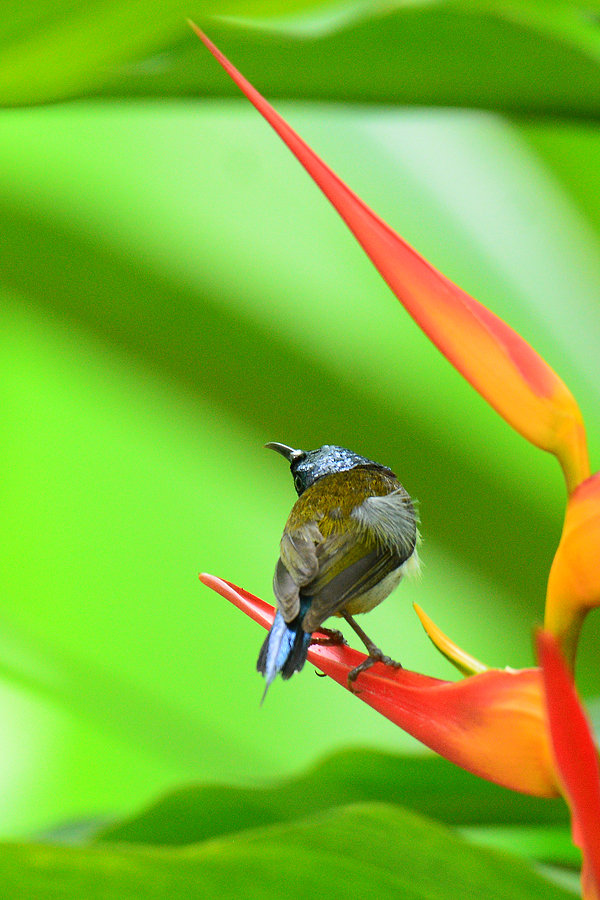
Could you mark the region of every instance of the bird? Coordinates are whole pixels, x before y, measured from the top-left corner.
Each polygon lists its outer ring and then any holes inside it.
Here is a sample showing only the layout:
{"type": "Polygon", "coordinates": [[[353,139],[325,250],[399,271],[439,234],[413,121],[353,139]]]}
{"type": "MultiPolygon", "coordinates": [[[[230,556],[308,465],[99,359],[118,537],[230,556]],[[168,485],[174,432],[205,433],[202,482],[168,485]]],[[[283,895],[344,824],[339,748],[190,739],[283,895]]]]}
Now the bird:
{"type": "Polygon", "coordinates": [[[341,446],[327,445],[308,451],[293,448],[279,442],[268,442],[265,447],[275,451],[288,460],[298,497],[285,524],[273,581],[277,610],[270,630],[260,650],[256,668],[267,680],[261,704],[270,685],[279,672],[285,681],[303,668],[311,642],[346,643],[340,632],[322,628],[324,621],[334,615],[344,618],[364,643],[369,655],[347,675],[351,691],[359,674],[378,662],[398,668],[402,665],[384,654],[353,619],[355,614],[368,612],[384,600],[398,584],[404,575],[419,569],[418,546],[420,540],[416,505],[391,469],[341,446]],[[326,637],[312,639],[317,630],[326,637]]]}

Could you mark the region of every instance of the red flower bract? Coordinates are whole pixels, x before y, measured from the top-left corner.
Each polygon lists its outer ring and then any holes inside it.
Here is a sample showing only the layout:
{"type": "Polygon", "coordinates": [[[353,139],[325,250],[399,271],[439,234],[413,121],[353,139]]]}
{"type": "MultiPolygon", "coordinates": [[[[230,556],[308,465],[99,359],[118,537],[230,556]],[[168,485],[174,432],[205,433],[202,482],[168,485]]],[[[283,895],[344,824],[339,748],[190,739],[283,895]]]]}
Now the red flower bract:
{"type": "Polygon", "coordinates": [[[600,770],[597,752],[586,716],[580,704],[569,672],[561,656],[558,643],[554,636],[547,632],[540,632],[537,637],[537,649],[543,675],[549,728],[551,736],[553,752],[563,791],[571,810],[574,843],[582,849],[583,855],[582,880],[584,900],[600,900],[600,770]]]}
{"type": "MultiPolygon", "coordinates": [[[[518,671],[490,670],[456,682],[449,682],[405,670],[378,664],[359,676],[353,688],[356,696],[440,755],[479,776],[518,791],[543,796],[556,796],[559,792],[555,776],[545,721],[540,669],[527,669],[518,671]]],[[[365,659],[365,655],[347,646],[313,644],[309,650],[308,660],[347,690],[347,673],[365,659]]],[[[275,612],[273,607],[246,591],[213,575],[201,574],[202,582],[226,598],[264,628],[270,628],[275,612]]]]}

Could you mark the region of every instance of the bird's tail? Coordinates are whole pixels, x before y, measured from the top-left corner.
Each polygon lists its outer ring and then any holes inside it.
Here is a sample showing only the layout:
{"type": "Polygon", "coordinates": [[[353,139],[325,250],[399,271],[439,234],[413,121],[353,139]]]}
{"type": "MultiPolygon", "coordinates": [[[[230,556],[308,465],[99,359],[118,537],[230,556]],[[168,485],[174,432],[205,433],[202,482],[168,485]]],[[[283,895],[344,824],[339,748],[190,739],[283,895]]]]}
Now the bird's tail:
{"type": "Polygon", "coordinates": [[[257,663],[257,670],[263,674],[266,680],[266,684],[262,702],[270,685],[279,672],[283,679],[289,679],[294,672],[301,670],[306,660],[311,638],[311,634],[304,631],[301,624],[309,604],[305,601],[301,601],[301,608],[297,617],[287,624],[280,611],[276,613],[272,626],[261,648],[257,663]]]}

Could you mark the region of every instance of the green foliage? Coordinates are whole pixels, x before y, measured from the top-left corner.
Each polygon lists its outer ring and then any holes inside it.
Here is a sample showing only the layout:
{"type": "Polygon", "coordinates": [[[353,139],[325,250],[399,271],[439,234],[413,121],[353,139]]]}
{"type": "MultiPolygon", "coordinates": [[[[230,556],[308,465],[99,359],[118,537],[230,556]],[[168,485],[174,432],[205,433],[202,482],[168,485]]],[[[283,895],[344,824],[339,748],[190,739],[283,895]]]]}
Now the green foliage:
{"type": "Polygon", "coordinates": [[[271,788],[239,788],[201,785],[189,786],[168,795],[131,819],[114,824],[100,832],[99,840],[117,842],[171,844],[187,844],[253,827],[288,821],[347,803],[395,803],[449,825],[468,827],[499,825],[560,825],[567,832],[568,818],[565,805],[560,799],[550,801],[514,793],[477,778],[438,757],[401,757],[367,751],[347,750],[323,761],[309,773],[271,788]]]}
{"type": "MultiPolygon", "coordinates": [[[[264,862],[281,836],[281,856],[316,853],[309,869],[332,894],[338,871],[366,889],[372,873],[358,871],[356,842],[389,840],[396,856],[380,854],[381,895],[429,884],[425,871],[450,840],[449,897],[489,869],[496,877],[472,896],[538,896],[531,885],[512,894],[508,872],[544,884],[520,865],[470,846],[443,828],[461,826],[470,839],[528,852],[534,859],[567,863],[563,809],[508,795],[433,761],[398,761],[345,754],[281,787],[257,789],[268,781],[296,776],[325,753],[359,744],[386,750],[415,746],[396,729],[310,670],[273,690],[262,710],[255,660],[263,635],[196,581],[201,568],[230,579],[267,598],[280,532],[294,494],[284,465],[260,446],[271,439],[308,447],[337,442],[392,465],[421,506],[424,573],[369,616],[369,632],[410,668],[452,678],[424,637],[409,606],[414,599],[459,643],[491,665],[531,663],[530,628],[542,616],[546,574],[560,533],[564,491],[557,466],[510,431],[436,353],[394,300],[306,177],[189,33],[184,18],[192,14],[292,123],[362,196],[428,258],[528,338],[573,389],[589,424],[592,459],[598,458],[599,235],[598,37],[596,4],[530,3],[293,4],[272,1],[218,5],[239,20],[210,19],[215,3],[10,3],[0,25],[0,102],[13,107],[0,113],[0,259],[3,548],[0,609],[3,835],[15,836],[73,818],[122,815],[178,784],[195,782],[112,831],[124,841],[142,833],[156,846],[2,847],[0,860],[7,896],[165,896],[196,882],[200,866],[216,892],[254,854],[264,888],[278,871],[264,862]],[[402,804],[445,825],[432,823],[381,803],[402,804]],[[321,866],[313,835],[332,856],[321,866]],[[312,801],[318,782],[331,792],[312,801]],[[27,106],[72,97],[78,102],[27,106]],[[15,883],[19,865],[31,880],[15,883]],[[348,819],[357,820],[347,847],[348,819]]],[[[600,693],[597,622],[585,630],[579,672],[584,692],[600,693]]]]}
{"type": "Polygon", "coordinates": [[[333,898],[347,898],[350,891],[364,897],[401,897],[410,900],[487,897],[491,900],[543,900],[565,900],[573,895],[552,885],[521,862],[485,849],[475,848],[442,827],[396,807],[366,803],[326,811],[295,823],[263,827],[180,849],[120,845],[98,848],[69,848],[38,845],[7,845],[0,847],[0,873],[6,894],[15,900],[41,900],[53,896],[68,900],[84,896],[90,900],[117,897],[121,900],[172,898],[250,897],[263,898],[285,895],[297,899],[323,894],[333,898]]]}
{"type": "Polygon", "coordinates": [[[348,895],[349,886],[367,896],[452,897],[460,890],[468,896],[513,897],[568,897],[533,871],[530,860],[576,867],[578,860],[569,849],[569,829],[565,804],[515,794],[482,781],[438,758],[399,757],[364,751],[345,751],[324,761],[306,775],[270,788],[238,789],[225,786],[188,786],[169,794],[130,819],[102,828],[86,826],[94,845],[65,848],[64,841],[81,844],[84,826],[45,836],[54,845],[0,845],[0,876],[12,888],[12,869],[19,867],[22,879],[9,896],[46,897],[49,884],[58,896],[127,896],[172,897],[188,889],[190,896],[267,896],[280,893],[284,884],[292,897],[306,897],[322,891],[334,897],[348,895]],[[448,827],[456,826],[470,838],[467,843],[448,827]],[[527,863],[518,860],[510,851],[530,858],[527,863]],[[488,850],[498,845],[503,853],[488,850]]]}
{"type": "Polygon", "coordinates": [[[574,0],[530,0],[526,3],[420,0],[390,2],[350,0],[224,0],[198,0],[189,8],[177,0],[124,0],[116,6],[104,0],[84,4],[71,0],[37,3],[34,11],[15,0],[9,0],[0,35],[0,104],[24,104],[92,94],[174,96],[206,94],[237,94],[213,66],[204,66],[184,22],[189,14],[208,27],[214,40],[225,47],[248,77],[261,79],[263,90],[271,96],[438,106],[450,105],[569,116],[598,116],[597,66],[600,59],[599,4],[587,2],[584,9],[574,0]]]}

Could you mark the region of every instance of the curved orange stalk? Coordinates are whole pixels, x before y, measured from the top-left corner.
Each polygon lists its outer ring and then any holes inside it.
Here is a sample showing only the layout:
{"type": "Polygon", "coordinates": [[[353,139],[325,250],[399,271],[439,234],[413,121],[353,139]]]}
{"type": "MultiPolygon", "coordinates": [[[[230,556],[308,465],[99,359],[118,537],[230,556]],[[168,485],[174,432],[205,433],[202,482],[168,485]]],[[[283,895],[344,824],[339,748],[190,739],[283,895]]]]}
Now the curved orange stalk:
{"type": "MultiPolygon", "coordinates": [[[[516,672],[490,670],[454,683],[378,664],[359,676],[355,686],[356,696],[445,758],[479,776],[518,791],[541,796],[556,796],[558,792],[545,723],[540,673],[538,669],[527,669],[516,672]]],[[[347,674],[366,657],[347,646],[311,645],[308,660],[347,690],[347,674]]],[[[248,592],[212,575],[201,574],[202,582],[226,598],[263,627],[270,628],[275,612],[274,608],[248,592]]]]}
{"type": "Polygon", "coordinates": [[[554,757],[564,793],[571,810],[574,843],[581,848],[583,855],[582,884],[584,900],[600,900],[600,770],[597,752],[585,714],[580,704],[570,675],[561,656],[556,639],[549,632],[540,632],[537,636],[538,657],[542,670],[548,721],[554,757]]]}
{"type": "Polygon", "coordinates": [[[561,463],[569,491],[590,474],[583,420],[576,402],[562,381],[539,355],[515,332],[500,319],[435,269],[364,203],[311,149],[201,31],[193,22],[191,27],[228,74],[278,134],[337,210],[387,283],[417,323],[452,364],[515,429],[535,445],[556,455],[561,463]]]}
{"type": "Polygon", "coordinates": [[[583,620],[590,609],[600,605],[600,473],[596,473],[578,486],[569,498],[562,535],[550,572],[548,584],[544,627],[558,638],[564,657],[573,668],[577,643],[583,620]]]}

